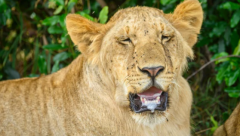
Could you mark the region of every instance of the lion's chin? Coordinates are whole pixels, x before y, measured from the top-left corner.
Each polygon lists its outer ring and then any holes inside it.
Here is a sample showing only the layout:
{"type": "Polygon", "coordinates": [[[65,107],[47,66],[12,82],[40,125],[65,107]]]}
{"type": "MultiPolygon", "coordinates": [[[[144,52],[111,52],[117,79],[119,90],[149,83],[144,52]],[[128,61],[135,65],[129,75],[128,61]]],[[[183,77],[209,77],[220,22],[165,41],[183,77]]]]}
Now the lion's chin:
{"type": "Polygon", "coordinates": [[[168,121],[167,116],[168,118],[168,113],[166,111],[162,112],[163,111],[157,111],[153,113],[149,112],[151,111],[147,111],[139,114],[136,113],[132,114],[132,116],[136,123],[139,123],[137,124],[147,126],[153,129],[155,126],[166,122],[168,121]]]}

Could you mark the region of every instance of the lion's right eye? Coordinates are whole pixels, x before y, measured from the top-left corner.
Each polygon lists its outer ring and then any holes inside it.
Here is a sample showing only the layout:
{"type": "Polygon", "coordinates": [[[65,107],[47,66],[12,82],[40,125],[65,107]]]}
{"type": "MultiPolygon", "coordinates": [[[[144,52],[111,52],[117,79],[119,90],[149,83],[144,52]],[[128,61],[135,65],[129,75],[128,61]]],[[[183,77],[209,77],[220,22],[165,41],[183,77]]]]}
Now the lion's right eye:
{"type": "Polygon", "coordinates": [[[131,39],[129,38],[125,38],[120,40],[120,38],[118,42],[121,44],[126,45],[128,45],[130,43],[132,43],[131,39]]]}
{"type": "Polygon", "coordinates": [[[164,43],[168,42],[171,38],[171,36],[162,35],[161,40],[162,38],[162,43],[164,43]]]}

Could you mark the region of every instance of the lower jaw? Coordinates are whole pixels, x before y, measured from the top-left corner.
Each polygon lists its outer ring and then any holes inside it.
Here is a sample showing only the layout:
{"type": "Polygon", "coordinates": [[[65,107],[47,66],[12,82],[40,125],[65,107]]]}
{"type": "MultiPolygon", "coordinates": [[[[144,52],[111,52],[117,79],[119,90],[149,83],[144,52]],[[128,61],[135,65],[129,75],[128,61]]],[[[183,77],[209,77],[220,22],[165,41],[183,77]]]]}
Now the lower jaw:
{"type": "Polygon", "coordinates": [[[161,124],[164,123],[168,122],[168,113],[161,111],[159,111],[152,113],[150,111],[146,111],[139,114],[136,114],[136,113],[132,115],[133,118],[137,124],[147,126],[153,128],[156,126],[161,124]]]}

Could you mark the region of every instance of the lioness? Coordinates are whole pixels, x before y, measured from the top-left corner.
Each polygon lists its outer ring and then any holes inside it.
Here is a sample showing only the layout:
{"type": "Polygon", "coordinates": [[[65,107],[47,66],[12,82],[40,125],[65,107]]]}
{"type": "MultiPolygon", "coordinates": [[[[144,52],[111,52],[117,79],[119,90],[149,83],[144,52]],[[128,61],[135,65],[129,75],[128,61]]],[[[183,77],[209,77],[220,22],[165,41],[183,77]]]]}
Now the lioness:
{"type": "Polygon", "coordinates": [[[193,52],[191,47],[195,44],[202,24],[203,16],[203,12],[200,3],[196,0],[187,0],[177,6],[173,14],[164,14],[161,10],[147,7],[136,7],[119,10],[110,20],[107,24],[104,25],[92,22],[78,15],[72,14],[68,15],[66,19],[67,30],[73,42],[82,53],[68,66],[53,74],[36,78],[26,78],[15,80],[0,82],[0,135],[20,135],[24,136],[29,135],[54,135],[58,136],[65,135],[86,135],[90,136],[94,135],[135,136],[166,136],[170,135],[175,136],[186,136],[190,135],[190,112],[192,100],[192,94],[187,81],[181,76],[187,65],[187,58],[193,58],[193,52]]]}
{"type": "Polygon", "coordinates": [[[214,136],[240,136],[240,103],[239,103],[225,123],[218,128],[214,133],[214,136]]]}

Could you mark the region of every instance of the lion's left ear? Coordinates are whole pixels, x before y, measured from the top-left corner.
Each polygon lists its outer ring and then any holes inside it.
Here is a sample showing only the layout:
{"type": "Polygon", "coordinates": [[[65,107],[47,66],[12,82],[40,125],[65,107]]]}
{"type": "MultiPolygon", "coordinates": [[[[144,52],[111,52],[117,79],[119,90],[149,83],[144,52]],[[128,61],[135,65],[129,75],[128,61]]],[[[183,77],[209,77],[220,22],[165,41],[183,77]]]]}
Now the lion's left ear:
{"type": "Polygon", "coordinates": [[[166,17],[171,24],[178,30],[189,45],[190,46],[192,47],[197,41],[197,36],[200,32],[203,20],[203,11],[201,5],[198,0],[185,0],[185,1],[177,6],[173,14],[167,14],[166,17]]]}
{"type": "Polygon", "coordinates": [[[102,28],[102,24],[95,23],[79,15],[75,14],[68,14],[66,18],[66,24],[68,32],[74,44],[77,45],[78,50],[81,51],[82,54],[87,55],[91,53],[96,52],[100,49],[100,45],[102,44],[97,44],[97,42],[101,40],[102,31],[101,33],[102,28]]]}

